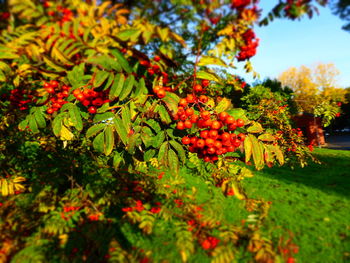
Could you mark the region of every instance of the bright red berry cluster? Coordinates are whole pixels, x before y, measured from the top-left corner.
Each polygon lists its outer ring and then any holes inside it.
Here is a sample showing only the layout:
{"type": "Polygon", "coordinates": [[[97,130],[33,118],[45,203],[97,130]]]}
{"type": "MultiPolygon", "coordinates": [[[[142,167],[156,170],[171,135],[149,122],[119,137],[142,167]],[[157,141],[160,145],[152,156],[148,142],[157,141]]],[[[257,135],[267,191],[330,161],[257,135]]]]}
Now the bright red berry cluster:
{"type": "Polygon", "coordinates": [[[250,0],[231,0],[231,8],[242,9],[243,9],[247,6],[251,4],[252,1],[250,0]]]}
{"type": "Polygon", "coordinates": [[[238,61],[243,61],[252,57],[256,54],[256,50],[258,46],[259,42],[259,39],[257,39],[253,30],[252,29],[248,29],[242,36],[244,41],[244,45],[242,46],[240,51],[238,55],[237,56],[238,61]]]}
{"type": "Polygon", "coordinates": [[[59,110],[64,104],[69,103],[64,99],[69,96],[69,91],[71,87],[70,87],[66,85],[60,85],[59,81],[53,80],[49,81],[51,82],[45,82],[43,86],[46,91],[49,95],[50,96],[49,103],[46,105],[48,106],[47,113],[51,114],[59,110]]]}
{"type": "Polygon", "coordinates": [[[79,89],[74,89],[73,94],[77,100],[78,100],[86,107],[88,107],[88,112],[92,114],[96,113],[98,108],[104,104],[110,102],[108,98],[108,96],[109,90],[103,91],[96,91],[92,88],[93,89],[84,89],[83,91],[79,89]]]}
{"type": "Polygon", "coordinates": [[[194,86],[192,94],[188,94],[186,98],[182,98],[179,102],[178,111],[174,117],[175,120],[178,120],[176,128],[180,130],[191,129],[193,125],[196,125],[199,129],[198,135],[186,136],[182,138],[182,143],[189,146],[189,151],[198,154],[199,158],[203,158],[207,162],[212,162],[217,160],[219,155],[229,152],[233,152],[239,147],[240,147],[245,138],[245,134],[241,133],[240,134],[230,133],[230,132],[235,131],[237,127],[242,127],[245,125],[243,119],[238,119],[236,120],[226,112],[216,113],[203,109],[203,107],[208,100],[207,96],[197,94],[205,92],[204,86],[210,85],[208,81],[204,80],[201,85],[197,84],[194,86]],[[195,111],[198,107],[199,113],[198,116],[195,111]]]}
{"type": "Polygon", "coordinates": [[[16,89],[11,90],[11,94],[9,98],[11,105],[23,111],[28,109],[28,104],[32,102],[33,102],[33,96],[29,94],[27,94],[25,90],[20,89],[16,88],[16,89]]]}
{"type": "Polygon", "coordinates": [[[217,246],[220,241],[220,240],[214,237],[210,236],[204,240],[201,244],[202,248],[205,250],[213,249],[217,246]]]}

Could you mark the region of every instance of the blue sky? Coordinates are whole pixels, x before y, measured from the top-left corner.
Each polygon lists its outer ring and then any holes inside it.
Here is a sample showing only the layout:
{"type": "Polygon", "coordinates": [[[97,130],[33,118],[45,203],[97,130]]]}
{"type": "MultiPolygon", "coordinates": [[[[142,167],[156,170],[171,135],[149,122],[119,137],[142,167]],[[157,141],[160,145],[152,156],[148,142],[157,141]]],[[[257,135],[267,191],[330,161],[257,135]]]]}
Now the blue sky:
{"type": "MultiPolygon", "coordinates": [[[[302,65],[311,66],[319,62],[324,63],[334,63],[336,67],[340,70],[340,75],[338,78],[338,82],[341,87],[350,87],[350,33],[341,29],[344,21],[332,14],[328,7],[325,8],[319,7],[320,15],[316,15],[311,19],[305,17],[300,21],[294,21],[283,19],[277,19],[265,27],[256,27],[255,31],[260,41],[256,56],[251,59],[252,64],[254,68],[260,75],[261,79],[268,77],[274,78],[290,67],[299,67],[302,65]]],[[[276,1],[266,0],[261,0],[260,6],[263,8],[265,13],[272,8],[276,1]]],[[[246,78],[248,82],[252,82],[252,77],[238,70],[239,75],[246,78]]]]}

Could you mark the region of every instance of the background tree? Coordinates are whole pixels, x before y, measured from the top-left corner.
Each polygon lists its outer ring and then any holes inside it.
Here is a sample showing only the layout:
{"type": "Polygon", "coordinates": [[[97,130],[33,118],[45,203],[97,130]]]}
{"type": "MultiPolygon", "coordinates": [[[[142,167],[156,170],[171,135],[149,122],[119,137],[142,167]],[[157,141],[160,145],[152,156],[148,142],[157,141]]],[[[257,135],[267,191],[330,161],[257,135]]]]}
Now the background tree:
{"type": "Polygon", "coordinates": [[[293,67],[280,74],[279,79],[283,85],[289,86],[294,92],[294,99],[300,112],[305,112],[314,114],[323,117],[325,125],[329,125],[330,121],[340,113],[339,103],[346,102],[345,96],[346,92],[343,88],[339,88],[337,81],[337,77],[340,73],[333,63],[325,64],[320,63],[312,67],[301,66],[300,69],[293,67]]]}
{"type": "Polygon", "coordinates": [[[338,15],[339,17],[347,22],[343,27],[343,29],[350,32],[350,0],[331,0],[330,4],[334,14],[338,15]]]}

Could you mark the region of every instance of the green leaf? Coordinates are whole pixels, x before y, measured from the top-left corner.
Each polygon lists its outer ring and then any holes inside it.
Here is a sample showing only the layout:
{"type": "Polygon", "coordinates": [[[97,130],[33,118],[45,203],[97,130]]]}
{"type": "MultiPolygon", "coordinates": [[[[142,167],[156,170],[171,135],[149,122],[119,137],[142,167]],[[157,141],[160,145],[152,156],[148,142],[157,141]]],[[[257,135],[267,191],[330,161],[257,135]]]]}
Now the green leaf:
{"type": "Polygon", "coordinates": [[[172,121],[170,116],[166,109],[163,105],[158,105],[155,111],[156,112],[158,112],[160,116],[162,122],[167,123],[165,124],[170,124],[171,122],[172,121]]]}
{"type": "Polygon", "coordinates": [[[162,99],[165,103],[167,107],[172,113],[176,113],[177,112],[178,104],[180,100],[180,99],[176,94],[171,92],[167,92],[165,97],[162,99]]]}
{"type": "Polygon", "coordinates": [[[166,132],[162,131],[159,133],[154,137],[153,136],[153,140],[151,141],[153,141],[152,146],[155,148],[159,148],[164,141],[165,139],[165,133],[166,132]]]}
{"type": "Polygon", "coordinates": [[[114,134],[113,129],[111,125],[108,125],[106,128],[105,133],[104,131],[105,137],[105,138],[104,152],[107,157],[112,151],[114,146],[114,134]]]}
{"type": "Polygon", "coordinates": [[[156,152],[157,151],[153,149],[149,149],[151,150],[146,151],[144,155],[144,161],[146,162],[148,161],[155,156],[156,152]]]}
{"type": "Polygon", "coordinates": [[[39,132],[37,123],[34,116],[33,115],[29,115],[28,117],[29,123],[29,127],[33,133],[37,133],[39,132]]]}
{"type": "Polygon", "coordinates": [[[99,123],[101,124],[97,124],[92,126],[87,130],[86,135],[87,138],[94,136],[106,127],[106,124],[104,123],[99,123]]]}
{"type": "Polygon", "coordinates": [[[158,161],[163,164],[165,165],[167,163],[166,159],[167,161],[168,144],[168,142],[166,141],[160,146],[158,154],[158,161]]]}
{"type": "Polygon", "coordinates": [[[124,29],[126,30],[122,30],[117,33],[116,36],[123,41],[126,41],[132,38],[137,38],[141,33],[142,32],[138,29],[124,29]]]}
{"type": "Polygon", "coordinates": [[[96,114],[94,117],[93,121],[94,123],[103,121],[110,120],[114,118],[115,114],[111,112],[107,112],[100,114],[96,114]]]}
{"type": "Polygon", "coordinates": [[[53,121],[52,125],[53,127],[53,131],[56,137],[59,137],[62,127],[62,115],[57,115],[53,121]]]}
{"type": "Polygon", "coordinates": [[[81,83],[83,79],[84,73],[85,64],[83,63],[76,66],[70,71],[67,74],[68,81],[69,81],[72,86],[76,86],[80,83],[81,83]]]}
{"type": "Polygon", "coordinates": [[[19,123],[18,127],[20,131],[21,129],[21,131],[25,130],[29,123],[28,119],[27,118],[25,119],[19,123]]]}
{"type": "Polygon", "coordinates": [[[173,140],[171,141],[170,142],[171,146],[177,151],[178,155],[180,158],[183,164],[185,161],[186,157],[186,153],[182,145],[177,142],[173,140]]]}
{"type": "Polygon", "coordinates": [[[74,134],[65,126],[63,124],[60,132],[60,139],[63,140],[72,140],[74,138],[74,134]]]}
{"type": "Polygon", "coordinates": [[[135,153],[135,148],[137,144],[138,140],[140,136],[140,134],[139,133],[135,133],[130,136],[129,136],[128,140],[128,144],[126,148],[127,148],[128,153],[133,154],[135,153]]]}
{"type": "Polygon", "coordinates": [[[68,104],[67,105],[68,109],[70,118],[75,128],[79,131],[81,131],[83,128],[83,124],[81,116],[80,111],[76,105],[71,103],[70,103],[68,104]]]}
{"type": "Polygon", "coordinates": [[[227,111],[227,112],[237,120],[238,119],[242,119],[245,123],[245,124],[250,121],[249,120],[246,116],[246,114],[245,110],[238,108],[233,108],[235,109],[231,109],[227,111]]]}
{"type": "Polygon", "coordinates": [[[168,164],[170,168],[170,171],[176,174],[179,172],[179,160],[177,155],[171,148],[168,152],[168,164]]]}
{"type": "Polygon", "coordinates": [[[263,130],[262,125],[258,122],[252,122],[252,125],[251,126],[247,128],[247,132],[252,133],[259,133],[263,132],[263,130]]]}
{"type": "Polygon", "coordinates": [[[128,143],[128,131],[127,131],[125,126],[124,126],[122,121],[119,117],[115,117],[113,122],[114,122],[115,127],[118,134],[124,145],[127,145],[128,143]]]}
{"type": "Polygon", "coordinates": [[[244,145],[245,157],[245,161],[247,164],[250,160],[252,155],[252,142],[250,137],[248,136],[247,136],[244,141],[244,145]]]}
{"type": "Polygon", "coordinates": [[[115,151],[113,158],[113,166],[115,170],[119,170],[117,169],[121,166],[120,165],[124,160],[121,154],[120,153],[115,151]]]}
{"type": "Polygon", "coordinates": [[[97,135],[93,141],[93,145],[94,149],[98,151],[99,152],[103,153],[104,151],[104,132],[101,132],[101,133],[97,135]]]}
{"type": "Polygon", "coordinates": [[[125,77],[122,73],[115,75],[114,81],[110,90],[109,94],[109,98],[112,102],[115,98],[117,98],[121,92],[122,91],[125,79],[125,77]]]}
{"type": "Polygon", "coordinates": [[[252,154],[254,161],[255,166],[257,170],[259,170],[263,168],[264,164],[263,148],[263,144],[260,142],[258,140],[254,135],[250,134],[248,134],[248,139],[249,137],[252,143],[252,154]]]}
{"type": "Polygon", "coordinates": [[[128,62],[120,51],[116,49],[111,49],[111,52],[114,57],[117,58],[118,61],[124,70],[128,73],[132,73],[132,68],[130,67],[128,62]]]}
{"type": "Polygon", "coordinates": [[[213,56],[202,56],[198,63],[198,66],[216,65],[220,66],[227,67],[226,63],[221,59],[213,56]]]}
{"type": "Polygon", "coordinates": [[[232,104],[230,100],[226,98],[223,98],[215,108],[216,113],[220,113],[221,112],[226,111],[233,106],[232,105],[232,104]]]}
{"type": "Polygon", "coordinates": [[[46,127],[46,123],[43,112],[39,109],[37,109],[34,113],[35,119],[39,128],[44,128],[46,127]]]}
{"type": "Polygon", "coordinates": [[[102,85],[104,81],[108,78],[110,73],[106,71],[102,71],[100,70],[96,73],[93,83],[94,87],[98,87],[102,85]]]}
{"type": "Polygon", "coordinates": [[[126,98],[131,92],[134,85],[135,79],[133,75],[129,75],[125,81],[122,91],[121,91],[119,99],[122,100],[126,98]]]}
{"type": "Polygon", "coordinates": [[[205,79],[213,81],[220,83],[220,81],[218,77],[217,78],[216,74],[210,72],[204,71],[200,71],[196,73],[196,77],[199,79],[205,79]]]}
{"type": "Polygon", "coordinates": [[[150,128],[151,128],[157,133],[159,133],[161,130],[161,128],[159,124],[156,120],[152,119],[148,119],[146,122],[150,128]]]}
{"type": "Polygon", "coordinates": [[[275,141],[275,137],[273,135],[266,133],[261,135],[257,138],[261,141],[271,142],[275,141]]]}
{"type": "Polygon", "coordinates": [[[276,158],[280,164],[281,165],[283,165],[285,161],[284,160],[284,156],[282,151],[278,145],[273,146],[275,147],[275,151],[274,151],[276,155],[276,158]]]}

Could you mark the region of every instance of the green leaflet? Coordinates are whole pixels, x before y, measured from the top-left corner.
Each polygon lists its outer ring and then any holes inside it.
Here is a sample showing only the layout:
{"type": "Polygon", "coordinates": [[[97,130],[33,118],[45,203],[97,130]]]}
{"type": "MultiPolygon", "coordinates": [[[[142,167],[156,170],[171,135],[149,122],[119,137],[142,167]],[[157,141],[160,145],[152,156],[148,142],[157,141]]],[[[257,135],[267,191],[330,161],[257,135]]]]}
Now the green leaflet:
{"type": "Polygon", "coordinates": [[[70,103],[68,104],[67,104],[69,115],[72,122],[75,128],[79,131],[81,131],[83,128],[83,124],[82,119],[80,114],[80,110],[78,108],[75,104],[70,103]]]}
{"type": "Polygon", "coordinates": [[[263,132],[263,129],[260,123],[258,122],[252,122],[252,125],[251,126],[247,128],[247,132],[252,133],[259,133],[263,132]]]}
{"type": "Polygon", "coordinates": [[[102,132],[98,134],[93,141],[93,145],[94,149],[95,149],[99,152],[103,153],[104,151],[104,132],[102,132]]]}
{"type": "Polygon", "coordinates": [[[112,151],[114,146],[114,133],[113,129],[111,125],[108,125],[105,130],[104,135],[104,152],[107,157],[112,151]]]}
{"type": "Polygon", "coordinates": [[[117,132],[124,145],[127,145],[128,143],[128,132],[123,124],[122,119],[121,121],[120,117],[115,117],[113,121],[117,132]]]}
{"type": "Polygon", "coordinates": [[[98,87],[102,85],[104,81],[108,78],[110,73],[106,71],[103,71],[99,70],[94,77],[94,79],[93,83],[94,87],[98,87]]]}
{"type": "Polygon", "coordinates": [[[216,65],[220,66],[227,67],[226,63],[221,59],[217,57],[211,56],[202,56],[198,63],[198,66],[216,65]]]}
{"type": "Polygon", "coordinates": [[[166,164],[167,162],[167,158],[168,146],[168,142],[166,141],[160,146],[158,154],[158,161],[163,164],[166,164]]]}
{"type": "Polygon", "coordinates": [[[245,161],[247,164],[250,160],[252,155],[252,142],[250,137],[249,135],[245,138],[244,143],[245,157],[245,161]]]}
{"type": "Polygon", "coordinates": [[[119,99],[122,100],[124,99],[130,94],[135,83],[135,79],[133,75],[129,75],[125,81],[122,91],[121,91],[119,99]]]}
{"type": "Polygon", "coordinates": [[[176,175],[179,171],[179,160],[177,155],[174,150],[170,149],[168,152],[168,165],[170,169],[170,171],[175,173],[176,175]]]}
{"type": "Polygon", "coordinates": [[[87,138],[94,136],[106,127],[106,124],[104,123],[99,123],[101,124],[97,124],[92,126],[87,130],[86,135],[87,138]]]}
{"type": "Polygon", "coordinates": [[[124,83],[125,79],[124,74],[120,73],[115,76],[114,81],[110,90],[109,95],[109,99],[112,101],[119,96],[123,88],[124,83]]]}
{"type": "Polygon", "coordinates": [[[184,163],[186,158],[186,153],[182,145],[175,141],[176,140],[171,140],[173,141],[170,141],[171,146],[176,150],[178,155],[180,158],[182,163],[184,163]]]}
{"type": "Polygon", "coordinates": [[[132,69],[129,64],[128,62],[120,51],[116,49],[112,49],[111,52],[112,55],[116,58],[117,58],[118,61],[122,68],[128,73],[132,73],[132,69]]]}

